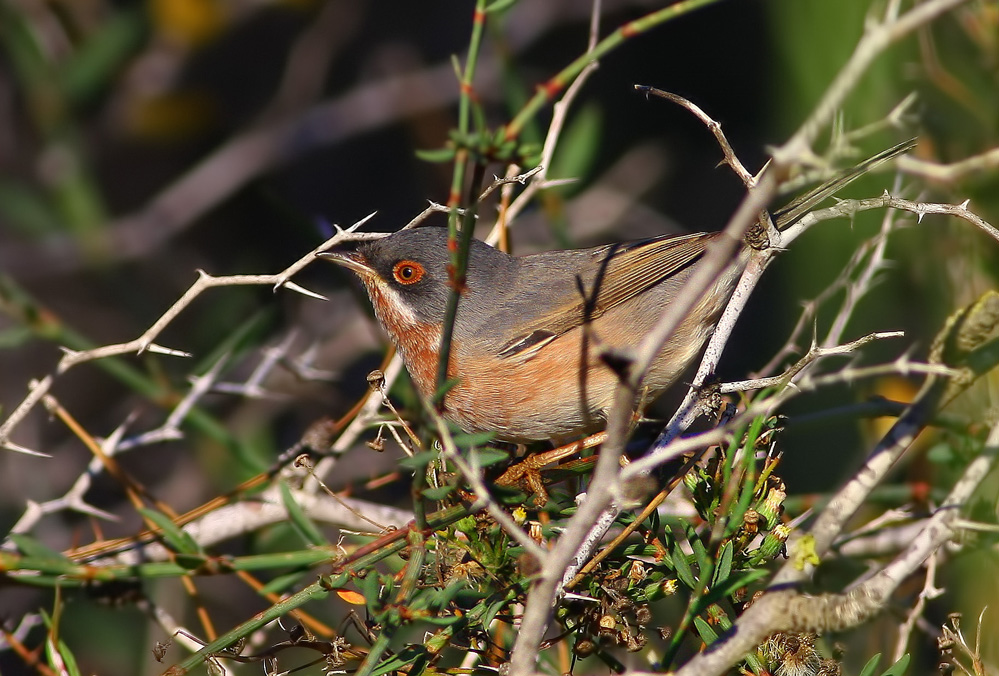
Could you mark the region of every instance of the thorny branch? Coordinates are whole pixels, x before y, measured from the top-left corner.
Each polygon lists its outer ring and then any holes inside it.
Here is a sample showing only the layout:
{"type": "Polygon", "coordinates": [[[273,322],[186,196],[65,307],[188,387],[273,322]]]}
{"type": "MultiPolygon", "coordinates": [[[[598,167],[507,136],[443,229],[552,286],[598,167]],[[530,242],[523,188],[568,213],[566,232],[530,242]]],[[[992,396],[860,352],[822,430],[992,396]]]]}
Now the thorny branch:
{"type": "Polygon", "coordinates": [[[98,359],[133,353],[138,354],[148,351],[174,356],[190,356],[186,352],[161,346],[154,342],[157,336],[205,290],[216,287],[244,285],[272,285],[275,290],[286,288],[320,300],[324,297],[300,286],[291,280],[296,273],[315,260],[317,254],[345,241],[377,238],[383,235],[354,232],[374,215],[373,214],[355,223],[345,230],[338,227],[335,235],[279,273],[256,275],[238,275],[215,277],[201,270],[196,282],[140,336],[130,341],[83,351],[64,349],[64,355],[57,365],[55,373],[33,383],[28,394],[0,426],[0,446],[19,452],[29,450],[11,441],[11,434],[15,428],[51,388],[55,376],[63,374],[75,366],[98,359]]]}

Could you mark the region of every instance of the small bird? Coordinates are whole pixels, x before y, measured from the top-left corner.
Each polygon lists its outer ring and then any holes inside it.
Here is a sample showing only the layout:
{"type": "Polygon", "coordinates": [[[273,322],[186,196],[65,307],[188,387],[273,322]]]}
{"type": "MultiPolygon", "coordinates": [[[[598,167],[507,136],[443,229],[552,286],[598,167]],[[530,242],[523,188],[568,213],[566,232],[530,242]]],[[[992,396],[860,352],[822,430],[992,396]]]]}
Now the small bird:
{"type": "MultiPolygon", "coordinates": [[[[467,432],[494,432],[497,439],[519,443],[548,439],[565,439],[602,429],[619,377],[603,355],[627,352],[638,345],[686,283],[716,232],[652,238],[579,250],[560,250],[512,257],[476,239],[471,242],[466,287],[459,301],[447,373],[458,382],[447,392],[441,406],[442,416],[467,432]]],[[[365,287],[378,320],[398,350],[420,394],[428,398],[434,395],[445,309],[451,290],[446,228],[420,227],[320,254],[356,273],[365,287]]],[[[661,349],[643,383],[648,402],[674,384],[703,348],[742,271],[740,265],[730,265],[687,315],[661,349]]],[[[793,223],[820,201],[874,165],[908,149],[912,143],[902,143],[841,174],[774,213],[778,229],[793,223]]]]}
{"type": "MultiPolygon", "coordinates": [[[[467,432],[492,431],[501,440],[520,442],[565,437],[601,428],[619,378],[599,356],[608,349],[635,347],[649,331],[691,274],[692,268],[716,233],[703,233],[673,237],[663,237],[580,250],[549,251],[515,258],[478,240],[472,240],[467,275],[467,287],[459,302],[447,375],[458,382],[445,395],[441,414],[467,432]]],[[[368,294],[378,320],[396,346],[418,391],[426,398],[434,395],[445,306],[450,292],[446,227],[421,227],[360,244],[354,251],[331,251],[331,259],[357,273],[368,294]]],[[[671,386],[701,350],[738,276],[729,272],[687,316],[661,351],[644,383],[651,398],[671,386]]]]}

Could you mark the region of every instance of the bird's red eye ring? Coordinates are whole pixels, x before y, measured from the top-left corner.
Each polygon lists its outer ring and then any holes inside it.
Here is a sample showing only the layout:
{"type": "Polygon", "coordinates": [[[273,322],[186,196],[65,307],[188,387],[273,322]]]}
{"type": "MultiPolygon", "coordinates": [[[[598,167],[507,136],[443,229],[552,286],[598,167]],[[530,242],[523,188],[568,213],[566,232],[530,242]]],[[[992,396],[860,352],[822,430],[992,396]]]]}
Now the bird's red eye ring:
{"type": "Polygon", "coordinates": [[[425,274],[425,270],[423,266],[416,262],[408,260],[403,260],[396,263],[393,268],[393,277],[399,283],[405,285],[411,285],[420,281],[425,274]]]}

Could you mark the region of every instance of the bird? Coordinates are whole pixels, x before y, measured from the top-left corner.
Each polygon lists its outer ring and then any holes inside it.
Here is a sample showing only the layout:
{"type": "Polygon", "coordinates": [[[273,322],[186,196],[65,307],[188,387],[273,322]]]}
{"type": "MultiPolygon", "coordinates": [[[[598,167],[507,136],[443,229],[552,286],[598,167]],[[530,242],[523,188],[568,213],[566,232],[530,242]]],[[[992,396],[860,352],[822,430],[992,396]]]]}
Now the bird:
{"type": "MultiPolygon", "coordinates": [[[[600,355],[637,345],[681,288],[716,233],[668,236],[586,249],[551,251],[514,257],[478,240],[471,241],[465,289],[458,304],[447,376],[457,381],[442,400],[441,414],[466,432],[494,432],[499,440],[521,443],[570,436],[599,429],[612,400],[619,377],[600,355]]],[[[331,260],[355,272],[367,291],[378,321],[397,348],[418,392],[429,399],[435,392],[443,323],[449,293],[447,228],[431,226],[400,231],[385,238],[364,242],[352,250],[331,251],[331,260]]],[[[729,273],[684,319],[655,360],[644,384],[651,399],[673,384],[702,348],[736,278],[729,273]]]]}
{"type": "MultiPolygon", "coordinates": [[[[569,439],[602,429],[620,377],[610,356],[628,354],[648,334],[694,272],[708,245],[722,234],[704,232],[674,236],[670,235],[575,250],[554,250],[515,257],[474,238],[469,251],[466,280],[457,308],[446,376],[456,381],[438,404],[442,416],[467,433],[490,432],[499,440],[517,443],[569,439]]],[[[448,232],[444,227],[428,226],[400,230],[383,238],[350,243],[319,254],[355,273],[367,292],[377,320],[398,350],[418,392],[429,401],[435,394],[445,311],[453,286],[449,273],[448,232]]],[[[703,348],[735,286],[743,266],[729,265],[679,324],[655,358],[642,383],[645,401],[651,401],[675,384],[703,348]]],[[[912,147],[907,141],[841,173],[774,213],[776,227],[787,227],[829,195],[873,166],[912,147]]]]}

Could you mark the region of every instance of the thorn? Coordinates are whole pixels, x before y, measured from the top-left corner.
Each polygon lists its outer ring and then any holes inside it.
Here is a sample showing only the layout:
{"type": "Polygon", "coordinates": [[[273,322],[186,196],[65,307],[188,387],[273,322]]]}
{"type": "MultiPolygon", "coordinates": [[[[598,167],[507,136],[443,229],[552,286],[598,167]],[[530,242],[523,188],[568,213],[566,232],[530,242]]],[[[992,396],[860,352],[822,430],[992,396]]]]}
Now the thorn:
{"type": "MultiPolygon", "coordinates": [[[[430,210],[445,213],[450,211],[450,208],[440,203],[436,202],[432,200],[428,200],[429,208],[430,210]]],[[[466,211],[465,209],[457,208],[454,210],[460,215],[464,215],[466,211]]]]}
{"type": "Polygon", "coordinates": [[[2,444],[3,447],[11,451],[41,458],[51,458],[51,455],[33,450],[15,443],[8,441],[2,444]]]}
{"type": "Polygon", "coordinates": [[[925,214],[925,212],[920,209],[920,210],[917,211],[917,224],[921,222],[925,214]]]}
{"type": "Polygon", "coordinates": [[[515,177],[520,184],[525,185],[528,179],[532,177],[540,172],[544,169],[544,166],[539,164],[539,165],[532,169],[527,172],[515,177]]]}
{"type": "Polygon", "coordinates": [[[150,343],[142,349],[139,350],[139,354],[147,350],[150,352],[173,356],[184,357],[190,358],[194,354],[179,350],[172,349],[154,343],[150,343]]]}
{"type": "Polygon", "coordinates": [[[207,372],[200,376],[190,375],[188,379],[196,389],[200,387],[202,392],[207,391],[222,371],[230,358],[231,353],[227,351],[220,355],[220,356],[207,372]]]}
{"type": "Polygon", "coordinates": [[[368,215],[353,224],[346,229],[341,228],[338,224],[334,224],[334,227],[338,233],[346,234],[355,232],[360,226],[366,223],[376,215],[378,211],[374,211],[368,215]]]}
{"type": "Polygon", "coordinates": [[[882,192],[883,197],[888,198],[892,197],[886,187],[882,192]]]}
{"type": "Polygon", "coordinates": [[[555,179],[545,180],[542,187],[547,188],[573,184],[579,181],[579,178],[570,177],[569,178],[555,179]]]}
{"type": "Polygon", "coordinates": [[[300,355],[297,361],[303,364],[311,364],[318,352],[319,346],[318,341],[313,341],[311,345],[300,355]]]}
{"type": "Polygon", "coordinates": [[[182,431],[175,427],[170,427],[162,429],[161,434],[162,439],[167,440],[180,440],[184,438],[184,435],[182,431]]]}
{"type": "Polygon", "coordinates": [[[110,436],[105,439],[102,445],[106,453],[116,448],[120,442],[128,428],[138,416],[138,411],[133,410],[119,426],[113,430],[110,436]]]}
{"type": "Polygon", "coordinates": [[[81,500],[74,500],[70,505],[71,508],[78,512],[91,515],[109,521],[116,522],[120,522],[121,518],[112,513],[100,509],[81,500]]]}
{"type": "Polygon", "coordinates": [[[320,294],[311,291],[289,280],[285,280],[276,284],[273,290],[275,292],[282,286],[290,290],[295,291],[304,295],[324,301],[328,301],[328,298],[320,294]]]}
{"type": "Polygon", "coordinates": [[[970,203],[970,199],[967,199],[959,205],[962,210],[967,210],[968,207],[970,203]]]}

